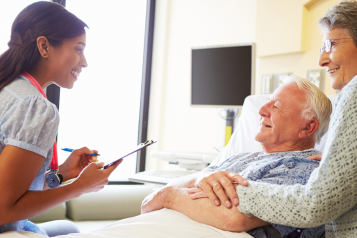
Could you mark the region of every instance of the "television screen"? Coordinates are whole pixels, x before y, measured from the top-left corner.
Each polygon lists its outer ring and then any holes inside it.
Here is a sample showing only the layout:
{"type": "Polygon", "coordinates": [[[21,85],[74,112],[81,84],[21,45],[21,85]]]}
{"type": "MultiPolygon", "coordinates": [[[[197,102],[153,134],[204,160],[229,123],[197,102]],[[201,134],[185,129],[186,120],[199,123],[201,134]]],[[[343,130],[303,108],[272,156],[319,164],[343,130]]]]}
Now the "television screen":
{"type": "Polygon", "coordinates": [[[207,48],[198,48],[192,49],[192,66],[191,105],[206,106],[233,107],[242,106],[245,98],[252,94],[253,86],[254,62],[254,44],[248,44],[246,45],[227,46],[207,48]]]}

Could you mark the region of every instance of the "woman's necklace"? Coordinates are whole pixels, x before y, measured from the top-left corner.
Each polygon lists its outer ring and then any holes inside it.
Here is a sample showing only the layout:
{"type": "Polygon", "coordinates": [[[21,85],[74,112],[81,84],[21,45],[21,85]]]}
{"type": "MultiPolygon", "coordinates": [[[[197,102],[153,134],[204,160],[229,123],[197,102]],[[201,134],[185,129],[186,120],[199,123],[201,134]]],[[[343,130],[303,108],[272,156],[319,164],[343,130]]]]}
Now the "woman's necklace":
{"type": "MultiPolygon", "coordinates": [[[[63,176],[59,173],[58,158],[57,152],[56,139],[53,146],[53,152],[51,164],[50,172],[46,175],[45,180],[47,187],[52,188],[54,188],[60,185],[63,181],[63,176]]],[[[26,72],[23,72],[22,75],[28,79],[34,87],[36,87],[41,94],[47,99],[46,95],[44,91],[36,79],[26,72]]]]}

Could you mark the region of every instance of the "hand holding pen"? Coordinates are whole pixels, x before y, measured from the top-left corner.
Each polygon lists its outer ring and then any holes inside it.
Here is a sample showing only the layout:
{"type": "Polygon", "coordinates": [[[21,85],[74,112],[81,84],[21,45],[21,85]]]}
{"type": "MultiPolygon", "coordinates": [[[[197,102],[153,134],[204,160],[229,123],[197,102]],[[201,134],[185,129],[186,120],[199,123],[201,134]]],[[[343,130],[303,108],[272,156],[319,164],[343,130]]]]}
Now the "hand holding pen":
{"type": "MultiPolygon", "coordinates": [[[[73,152],[74,149],[66,148],[62,148],[63,151],[69,152],[73,152]]],[[[88,154],[84,153],[86,154],[84,155],[95,156],[99,156],[101,155],[96,153],[88,154]]]]}
{"type": "Polygon", "coordinates": [[[82,171],[85,167],[92,163],[98,162],[97,157],[98,153],[99,152],[95,150],[91,150],[86,147],[81,148],[73,150],[74,149],[66,148],[62,150],[69,152],[72,152],[63,164],[59,166],[60,172],[63,176],[64,177],[64,181],[66,181],[65,177],[68,179],[74,178],[78,176],[82,171]]]}

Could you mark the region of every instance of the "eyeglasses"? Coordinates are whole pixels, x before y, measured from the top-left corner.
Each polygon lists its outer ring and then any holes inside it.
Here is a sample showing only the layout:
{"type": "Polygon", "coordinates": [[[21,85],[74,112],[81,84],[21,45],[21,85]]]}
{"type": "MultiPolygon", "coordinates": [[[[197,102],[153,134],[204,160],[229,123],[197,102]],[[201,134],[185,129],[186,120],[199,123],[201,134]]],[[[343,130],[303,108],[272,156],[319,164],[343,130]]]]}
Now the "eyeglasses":
{"type": "Polygon", "coordinates": [[[341,38],[339,39],[331,39],[325,40],[324,45],[321,49],[320,47],[320,55],[322,54],[325,49],[326,53],[329,53],[331,49],[332,44],[330,43],[333,41],[345,39],[353,39],[351,38],[341,38]]]}

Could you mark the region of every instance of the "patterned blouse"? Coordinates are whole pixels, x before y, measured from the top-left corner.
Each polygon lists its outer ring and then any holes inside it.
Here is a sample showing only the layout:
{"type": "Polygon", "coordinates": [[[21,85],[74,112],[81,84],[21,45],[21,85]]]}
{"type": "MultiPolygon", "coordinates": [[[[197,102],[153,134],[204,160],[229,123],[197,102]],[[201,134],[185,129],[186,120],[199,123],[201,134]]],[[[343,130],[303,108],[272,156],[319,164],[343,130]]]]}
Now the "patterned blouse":
{"type": "MultiPolygon", "coordinates": [[[[294,185],[295,184],[306,184],[311,173],[319,166],[319,162],[307,159],[308,157],[322,153],[314,149],[302,151],[292,151],[273,153],[268,154],[263,152],[245,153],[235,155],[225,161],[221,165],[215,166],[216,165],[210,166],[205,170],[228,171],[240,174],[243,177],[250,181],[262,182],[276,184],[294,185]]],[[[281,237],[284,237],[298,229],[295,227],[276,224],[270,224],[273,226],[266,226],[257,228],[247,232],[254,237],[265,238],[271,238],[276,236],[277,229],[280,233],[281,237]]],[[[307,238],[320,237],[324,232],[324,226],[317,227],[303,230],[300,237],[303,238],[307,238]]]]}
{"type": "MultiPolygon", "coordinates": [[[[44,161],[29,189],[30,190],[42,190],[44,183],[44,176],[46,171],[49,167],[52,159],[52,150],[59,122],[59,117],[57,108],[40,94],[40,92],[23,76],[22,75],[0,91],[0,154],[6,145],[12,145],[38,154],[44,157],[44,161]]],[[[47,235],[45,231],[29,221],[25,219],[0,226],[0,233],[8,231],[28,231],[37,233],[47,235]]]]}
{"type": "Polygon", "coordinates": [[[306,185],[297,184],[292,186],[269,184],[265,183],[249,182],[249,187],[237,186],[237,192],[240,202],[238,209],[242,212],[248,215],[253,215],[269,222],[298,227],[313,227],[325,224],[326,238],[335,237],[357,237],[357,76],[355,76],[341,91],[336,102],[336,106],[331,116],[328,133],[328,136],[320,165],[312,174],[306,185]]]}

